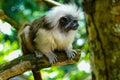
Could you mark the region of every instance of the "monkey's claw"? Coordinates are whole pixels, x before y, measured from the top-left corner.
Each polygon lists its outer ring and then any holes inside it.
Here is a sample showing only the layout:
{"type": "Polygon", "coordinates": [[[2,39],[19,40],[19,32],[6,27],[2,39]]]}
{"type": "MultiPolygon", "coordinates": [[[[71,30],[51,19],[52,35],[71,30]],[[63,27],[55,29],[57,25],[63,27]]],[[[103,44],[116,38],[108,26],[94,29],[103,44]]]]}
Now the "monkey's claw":
{"type": "Polygon", "coordinates": [[[75,50],[66,50],[67,55],[68,59],[73,59],[74,57],[77,53],[75,50]]]}
{"type": "Polygon", "coordinates": [[[50,54],[45,54],[48,59],[49,59],[49,63],[52,64],[54,64],[57,60],[57,56],[53,53],[48,53],[50,54]]]}

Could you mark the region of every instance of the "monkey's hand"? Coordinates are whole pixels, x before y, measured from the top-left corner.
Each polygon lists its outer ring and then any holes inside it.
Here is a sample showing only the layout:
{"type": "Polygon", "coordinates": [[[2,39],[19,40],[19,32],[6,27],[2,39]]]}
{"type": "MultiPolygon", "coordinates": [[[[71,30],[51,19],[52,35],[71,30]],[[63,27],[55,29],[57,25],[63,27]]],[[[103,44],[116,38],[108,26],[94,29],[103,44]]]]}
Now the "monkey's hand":
{"type": "Polygon", "coordinates": [[[52,52],[48,52],[50,53],[46,53],[45,55],[49,60],[50,64],[54,64],[57,60],[57,56],[52,52]]]}
{"type": "Polygon", "coordinates": [[[72,49],[68,49],[64,51],[67,53],[68,60],[69,59],[75,58],[73,57],[78,53],[74,50],[72,49]]]}
{"type": "MultiPolygon", "coordinates": [[[[44,54],[48,59],[50,63],[50,64],[54,64],[57,60],[57,56],[52,52],[48,52],[50,53],[44,53],[44,54]]],[[[36,58],[37,56],[39,58],[43,56],[43,54],[39,53],[41,52],[35,51],[36,58]]]]}

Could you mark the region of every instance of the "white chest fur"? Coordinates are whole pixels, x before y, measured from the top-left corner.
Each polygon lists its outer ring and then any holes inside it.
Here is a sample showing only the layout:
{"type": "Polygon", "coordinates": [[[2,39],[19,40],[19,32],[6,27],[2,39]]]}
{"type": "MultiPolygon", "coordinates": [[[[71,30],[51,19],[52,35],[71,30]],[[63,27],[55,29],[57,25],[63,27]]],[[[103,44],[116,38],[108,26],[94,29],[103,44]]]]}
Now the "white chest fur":
{"type": "Polygon", "coordinates": [[[54,30],[48,31],[44,29],[40,29],[36,35],[37,36],[34,41],[36,43],[36,47],[41,50],[43,48],[45,48],[45,46],[48,47],[53,51],[55,49],[61,49],[59,50],[63,49],[67,49],[69,47],[73,48],[72,47],[72,43],[74,39],[75,35],[75,31],[70,31],[67,33],[62,33],[58,30],[54,30]]]}

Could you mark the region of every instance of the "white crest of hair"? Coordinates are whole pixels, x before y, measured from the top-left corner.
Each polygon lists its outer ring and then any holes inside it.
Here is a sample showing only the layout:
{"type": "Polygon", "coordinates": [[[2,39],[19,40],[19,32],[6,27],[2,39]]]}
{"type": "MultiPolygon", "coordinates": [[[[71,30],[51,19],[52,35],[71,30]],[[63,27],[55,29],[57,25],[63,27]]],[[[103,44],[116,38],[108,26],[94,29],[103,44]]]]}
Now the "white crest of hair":
{"type": "Polygon", "coordinates": [[[81,11],[79,11],[77,6],[74,4],[62,4],[64,5],[59,5],[55,7],[54,7],[47,13],[46,18],[47,22],[52,24],[51,25],[51,26],[55,26],[58,25],[58,20],[62,17],[68,15],[72,15],[72,16],[77,18],[78,20],[80,12],[81,11]]]}

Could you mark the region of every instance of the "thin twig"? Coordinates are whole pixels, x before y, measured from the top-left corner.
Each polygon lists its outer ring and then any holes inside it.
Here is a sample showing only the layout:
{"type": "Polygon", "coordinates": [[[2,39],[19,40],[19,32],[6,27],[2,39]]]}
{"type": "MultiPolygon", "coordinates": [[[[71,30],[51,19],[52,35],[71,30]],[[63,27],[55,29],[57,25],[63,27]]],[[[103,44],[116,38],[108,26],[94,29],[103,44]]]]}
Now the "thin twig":
{"type": "Polygon", "coordinates": [[[54,6],[61,5],[61,4],[55,1],[51,0],[43,0],[45,3],[50,4],[54,6]]]}
{"type": "Polygon", "coordinates": [[[0,10],[0,19],[7,22],[11,25],[13,26],[11,27],[13,27],[17,30],[19,30],[20,26],[12,19],[6,15],[5,14],[3,10],[0,10]]]}

